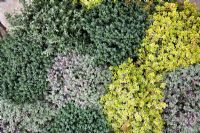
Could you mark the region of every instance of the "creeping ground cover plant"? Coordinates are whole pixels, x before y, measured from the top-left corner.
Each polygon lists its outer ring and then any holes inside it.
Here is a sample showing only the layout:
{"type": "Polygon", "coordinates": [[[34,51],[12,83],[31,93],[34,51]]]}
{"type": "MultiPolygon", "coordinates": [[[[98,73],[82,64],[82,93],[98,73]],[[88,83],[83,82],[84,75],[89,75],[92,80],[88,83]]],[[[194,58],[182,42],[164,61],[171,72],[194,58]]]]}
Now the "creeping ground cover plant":
{"type": "Polygon", "coordinates": [[[170,133],[175,132],[179,132],[198,133],[200,130],[200,78],[200,64],[196,64],[196,65],[189,66],[188,68],[180,68],[172,72],[167,75],[165,80],[166,84],[165,93],[165,101],[168,105],[168,106],[164,111],[164,118],[166,122],[166,126],[165,131],[170,133]]]}
{"type": "Polygon", "coordinates": [[[17,37],[8,37],[5,39],[1,40],[0,51],[0,85],[1,83],[0,92],[1,90],[0,96],[11,100],[16,103],[23,103],[32,102],[32,103],[38,100],[42,100],[43,98],[43,93],[47,85],[46,76],[47,78],[47,70],[51,63],[51,58],[44,55],[42,55],[43,49],[43,47],[41,43],[36,40],[29,38],[25,36],[19,36],[17,37]]]}
{"type": "Polygon", "coordinates": [[[30,5],[27,5],[24,12],[16,17],[17,19],[11,23],[15,24],[13,32],[18,33],[22,33],[17,30],[22,30],[24,35],[25,34],[32,37],[45,44],[45,49],[43,53],[49,55],[59,53],[67,53],[72,51],[70,50],[74,50],[80,54],[88,54],[94,57],[94,64],[99,65],[117,65],[123,62],[126,58],[131,57],[135,58],[137,54],[135,49],[139,47],[141,41],[144,37],[145,31],[149,24],[147,18],[147,14],[137,5],[135,1],[130,2],[130,4],[127,4],[123,1],[118,1],[114,2],[109,0],[105,0],[88,10],[83,8],[79,3],[73,3],[71,0],[67,1],[65,0],[61,2],[55,1],[51,1],[49,2],[46,0],[43,2],[36,0],[30,5]]]}
{"type": "Polygon", "coordinates": [[[79,2],[88,9],[90,9],[95,6],[101,3],[103,0],[73,0],[74,3],[78,3],[79,2]]]}
{"type": "Polygon", "coordinates": [[[99,104],[98,101],[101,95],[105,94],[105,88],[108,83],[110,83],[111,73],[107,68],[108,67],[96,67],[91,64],[93,58],[87,55],[79,55],[75,53],[72,52],[65,56],[63,55],[59,55],[54,59],[54,63],[52,67],[49,71],[48,73],[49,89],[48,88],[45,94],[45,98],[49,103],[53,103],[55,106],[60,107],[64,106],[65,104],[73,101],[76,104],[80,107],[95,107],[99,108],[99,104]]]}
{"type": "Polygon", "coordinates": [[[165,3],[164,6],[158,6],[153,16],[154,21],[153,23],[146,32],[146,36],[143,41],[142,46],[138,51],[139,55],[139,59],[137,63],[133,64],[131,59],[118,66],[110,67],[113,72],[112,83],[109,85],[107,94],[101,98],[101,103],[102,103],[108,120],[116,132],[120,132],[124,131],[132,133],[139,133],[154,132],[159,133],[163,131],[164,122],[161,116],[163,109],[168,105],[163,101],[164,95],[163,90],[165,87],[165,83],[163,83],[163,76],[168,72],[180,67],[186,67],[195,63],[200,62],[200,26],[199,28],[200,20],[200,14],[194,6],[188,2],[184,3],[184,8],[179,10],[176,3],[165,3]]]}
{"type": "Polygon", "coordinates": [[[199,133],[200,129],[200,81],[199,77],[200,49],[200,14],[194,5],[187,0],[181,3],[173,3],[177,0],[148,0],[150,1],[129,0],[32,0],[31,3],[24,3],[24,7],[20,14],[16,14],[9,16],[11,27],[5,37],[0,40],[0,133],[164,133],[199,133]]]}
{"type": "Polygon", "coordinates": [[[79,108],[76,104],[72,103],[69,103],[59,111],[58,116],[54,119],[56,120],[52,121],[46,129],[46,133],[112,133],[112,130],[111,130],[109,125],[101,111],[101,110],[91,108],[87,108],[83,109],[84,108],[79,108]]]}
{"type": "Polygon", "coordinates": [[[135,58],[137,54],[135,49],[138,48],[145,34],[145,30],[148,26],[147,15],[136,3],[137,2],[133,1],[128,4],[122,1],[118,1],[114,2],[111,0],[105,0],[99,5],[94,7],[90,10],[86,12],[83,21],[83,29],[89,34],[93,49],[89,52],[94,58],[95,64],[100,65],[105,65],[103,64],[112,65],[117,65],[123,62],[126,58],[131,57],[135,58]]]}
{"type": "Polygon", "coordinates": [[[26,103],[22,104],[16,104],[8,100],[1,98],[0,99],[0,128],[2,128],[3,132],[4,133],[18,133],[37,132],[41,133],[44,132],[44,128],[48,125],[48,122],[52,120],[53,117],[57,114],[57,110],[53,110],[49,105],[43,102],[36,102],[33,104],[26,103]]]}

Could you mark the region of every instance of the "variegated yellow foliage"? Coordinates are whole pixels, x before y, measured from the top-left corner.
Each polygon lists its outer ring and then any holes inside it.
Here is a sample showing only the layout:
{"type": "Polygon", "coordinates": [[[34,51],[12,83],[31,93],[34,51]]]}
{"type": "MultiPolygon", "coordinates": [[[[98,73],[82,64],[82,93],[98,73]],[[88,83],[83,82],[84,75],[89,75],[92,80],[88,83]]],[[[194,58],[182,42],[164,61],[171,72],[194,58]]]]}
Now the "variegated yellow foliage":
{"type": "MultiPolygon", "coordinates": [[[[163,101],[162,103],[163,94],[161,90],[155,87],[155,84],[151,84],[147,79],[142,68],[137,66],[133,64],[130,58],[128,61],[116,67],[112,67],[111,69],[113,72],[113,77],[112,82],[109,86],[109,92],[105,96],[101,98],[101,102],[103,103],[104,107],[104,111],[107,115],[108,120],[111,124],[115,132],[118,133],[124,132],[131,133],[149,133],[151,130],[155,133],[162,133],[162,128],[164,123],[160,114],[161,114],[166,105],[163,101]]],[[[149,76],[154,76],[153,74],[149,76]]]]}
{"type": "MultiPolygon", "coordinates": [[[[80,0],[80,3],[86,7],[88,9],[89,9],[94,6],[99,4],[103,1],[101,0],[80,0]]],[[[74,3],[77,3],[78,0],[73,0],[74,3]]]]}
{"type": "MultiPolygon", "coordinates": [[[[160,78],[158,76],[159,74],[163,74],[163,72],[167,72],[172,70],[178,67],[185,67],[195,63],[200,62],[200,13],[196,11],[196,9],[191,3],[185,2],[185,9],[179,12],[177,10],[177,5],[175,4],[166,3],[164,7],[157,7],[157,13],[155,13],[153,17],[154,21],[153,25],[147,30],[146,35],[147,37],[143,40],[142,47],[139,51],[139,59],[142,63],[141,68],[146,70],[146,75],[154,75],[155,82],[159,81],[160,78]]],[[[152,79],[151,80],[152,83],[152,79]]]]}
{"type": "Polygon", "coordinates": [[[147,31],[141,47],[138,51],[139,55],[139,59],[137,63],[133,64],[131,59],[119,66],[111,67],[113,74],[112,83],[109,85],[107,94],[100,99],[105,113],[115,132],[118,133],[124,132],[129,133],[162,133],[164,122],[161,116],[162,111],[167,105],[163,101],[163,89],[165,85],[162,81],[166,73],[180,67],[185,67],[192,64],[200,62],[200,12],[190,3],[186,1],[182,10],[178,10],[177,5],[172,3],[165,3],[164,6],[159,6],[156,8],[156,12],[153,16],[154,21],[147,31]]]}
{"type": "Polygon", "coordinates": [[[165,2],[175,2],[178,0],[125,0],[126,3],[129,3],[131,1],[136,1],[139,6],[143,8],[142,9],[146,11],[147,12],[151,13],[155,6],[157,5],[161,5],[165,2]]]}

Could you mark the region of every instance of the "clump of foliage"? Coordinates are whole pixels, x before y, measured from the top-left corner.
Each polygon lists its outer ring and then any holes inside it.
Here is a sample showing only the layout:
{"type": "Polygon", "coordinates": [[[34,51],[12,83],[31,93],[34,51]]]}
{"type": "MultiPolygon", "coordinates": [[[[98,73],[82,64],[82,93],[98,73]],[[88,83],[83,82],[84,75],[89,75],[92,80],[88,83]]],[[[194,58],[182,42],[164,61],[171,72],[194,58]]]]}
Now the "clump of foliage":
{"type": "Polygon", "coordinates": [[[199,26],[200,22],[199,18],[200,14],[194,6],[188,2],[184,2],[184,9],[180,10],[177,9],[177,4],[171,3],[167,3],[163,6],[157,6],[157,12],[153,15],[154,23],[149,28],[146,33],[147,37],[143,41],[141,49],[139,49],[139,61],[142,65],[141,66],[145,71],[146,75],[152,76],[151,84],[159,81],[160,77],[163,72],[167,72],[175,69],[181,66],[185,67],[195,63],[200,62],[200,44],[199,46],[200,40],[200,28],[199,26]]]}
{"type": "Polygon", "coordinates": [[[43,99],[43,94],[45,87],[46,89],[47,83],[46,79],[47,77],[47,69],[50,63],[50,58],[45,57],[47,56],[42,55],[44,49],[42,44],[36,40],[29,38],[24,37],[26,36],[23,36],[19,37],[9,37],[0,41],[0,89],[1,93],[0,96],[11,100],[17,103],[32,102],[34,102],[39,99],[43,99]]]}
{"type": "Polygon", "coordinates": [[[73,49],[82,52],[87,50],[90,51],[90,38],[87,31],[83,30],[82,21],[85,10],[82,9],[80,5],[72,3],[72,0],[65,0],[61,1],[55,0],[46,0],[42,1],[38,0],[33,0],[30,5],[25,5],[23,12],[17,16],[11,17],[11,23],[13,27],[11,31],[13,36],[13,34],[20,34],[25,35],[28,37],[37,39],[38,41],[42,43],[46,46],[44,50],[45,50],[44,54],[48,55],[65,52],[67,53],[73,49]]]}
{"type": "MultiPolygon", "coordinates": [[[[153,11],[154,11],[156,6],[159,5],[161,5],[165,2],[175,2],[178,0],[140,0],[136,1],[138,5],[142,7],[146,12],[153,13],[153,11]]],[[[132,0],[124,0],[127,1],[128,4],[129,2],[130,1],[132,0]]]]}
{"type": "Polygon", "coordinates": [[[166,122],[166,126],[165,130],[170,133],[173,132],[181,132],[196,133],[200,131],[200,94],[200,64],[196,64],[198,65],[191,66],[187,68],[182,68],[172,72],[171,73],[167,75],[165,82],[166,82],[165,95],[165,101],[168,105],[164,112],[164,118],[166,122]]]}
{"type": "Polygon", "coordinates": [[[7,100],[1,98],[0,101],[0,126],[5,133],[15,133],[40,132],[44,132],[43,130],[51,119],[56,115],[56,110],[52,110],[47,104],[40,102],[39,102],[32,104],[26,104],[17,105],[7,100]]]}
{"type": "Polygon", "coordinates": [[[120,63],[129,56],[136,57],[136,53],[135,49],[138,48],[139,44],[141,40],[144,36],[145,28],[147,27],[148,23],[146,19],[147,17],[146,13],[141,10],[134,1],[128,5],[123,1],[115,2],[108,0],[102,1],[102,3],[95,6],[89,10],[86,10],[79,5],[80,4],[75,4],[71,1],[64,1],[60,2],[56,1],[42,1],[34,0],[32,4],[25,7],[25,11],[20,15],[17,18],[13,25],[17,25],[16,28],[22,30],[24,34],[33,38],[37,38],[39,41],[43,42],[46,46],[46,52],[47,54],[67,52],[71,51],[72,49],[78,52],[78,53],[89,54],[96,57],[94,61],[97,65],[108,64],[118,64],[120,63]]]}
{"type": "Polygon", "coordinates": [[[1,118],[0,121],[0,132],[3,133],[3,123],[1,118]]]}
{"type": "Polygon", "coordinates": [[[101,3],[103,0],[73,0],[74,3],[78,3],[79,2],[88,9],[90,9],[95,6],[101,3]]]}
{"type": "Polygon", "coordinates": [[[112,67],[113,75],[112,82],[109,86],[109,91],[106,95],[101,98],[101,102],[103,103],[104,111],[107,114],[108,120],[111,124],[114,130],[118,132],[122,131],[127,132],[141,133],[152,132],[160,133],[164,124],[162,118],[160,114],[162,113],[164,107],[166,106],[165,103],[161,102],[163,95],[160,89],[154,87],[154,84],[149,83],[144,74],[143,69],[132,64],[132,60],[128,60],[130,61],[124,63],[117,67],[112,67]]]}
{"type": "Polygon", "coordinates": [[[17,103],[32,102],[43,99],[43,93],[47,86],[47,69],[49,66],[51,61],[51,57],[53,56],[65,46],[64,44],[67,43],[69,47],[66,47],[68,50],[75,46],[79,46],[77,44],[83,43],[87,40],[84,33],[78,31],[81,31],[79,21],[82,12],[74,5],[69,1],[64,1],[60,2],[56,1],[51,1],[47,0],[43,1],[34,0],[31,5],[26,5],[24,11],[19,15],[15,16],[11,22],[14,26],[10,33],[11,37],[6,38],[0,42],[0,85],[1,83],[0,91],[2,92],[0,95],[17,103]]]}
{"type": "Polygon", "coordinates": [[[107,115],[108,120],[116,132],[125,131],[138,133],[154,132],[158,133],[162,132],[164,123],[161,117],[161,114],[166,105],[163,101],[164,94],[162,93],[166,83],[162,83],[163,77],[166,73],[182,66],[188,66],[192,64],[200,62],[200,41],[199,28],[200,20],[199,18],[200,14],[192,4],[185,2],[183,10],[178,10],[176,4],[170,3],[165,3],[164,6],[158,6],[157,11],[153,16],[154,21],[147,31],[145,39],[143,41],[142,46],[139,50],[139,61],[133,65],[131,60],[122,64],[117,67],[112,67],[113,75],[112,82],[109,86],[107,94],[101,98],[101,102],[104,108],[104,111],[107,115]]]}
{"type": "Polygon", "coordinates": [[[135,2],[131,2],[128,6],[126,3],[121,1],[117,2],[113,2],[112,0],[105,0],[99,5],[93,8],[85,13],[84,26],[84,30],[86,30],[90,37],[90,39],[93,43],[93,50],[91,52],[95,58],[95,62],[98,64],[103,64],[105,63],[115,65],[121,63],[125,59],[130,56],[132,57],[136,57],[136,48],[138,48],[142,38],[144,37],[145,29],[147,27],[148,23],[146,19],[147,15],[139,8],[135,2]]]}
{"type": "Polygon", "coordinates": [[[81,107],[90,106],[99,106],[98,103],[99,97],[103,95],[105,91],[105,85],[110,82],[111,75],[110,71],[105,68],[107,67],[95,67],[91,65],[92,59],[90,56],[86,55],[84,56],[73,53],[71,53],[66,56],[59,55],[54,59],[54,63],[48,74],[49,88],[46,93],[46,98],[49,102],[54,104],[59,107],[60,107],[71,101],[74,101],[77,105],[81,107]]]}
{"type": "Polygon", "coordinates": [[[78,107],[72,103],[68,103],[65,107],[61,109],[56,118],[53,122],[51,122],[49,126],[46,130],[46,132],[51,133],[110,133],[111,131],[109,127],[107,122],[102,113],[99,112],[99,110],[93,109],[88,108],[84,109],[78,107]]]}

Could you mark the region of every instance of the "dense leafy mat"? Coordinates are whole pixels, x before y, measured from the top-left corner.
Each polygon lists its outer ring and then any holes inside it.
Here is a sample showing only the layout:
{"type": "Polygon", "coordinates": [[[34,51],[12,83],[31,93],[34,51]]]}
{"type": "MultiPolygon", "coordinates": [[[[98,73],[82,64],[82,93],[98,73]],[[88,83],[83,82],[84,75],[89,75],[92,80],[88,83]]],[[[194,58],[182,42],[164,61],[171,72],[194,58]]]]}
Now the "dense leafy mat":
{"type": "Polygon", "coordinates": [[[70,133],[80,133],[84,132],[93,133],[110,133],[111,131],[107,122],[102,113],[95,109],[89,108],[83,109],[79,108],[75,105],[73,103],[69,103],[62,109],[61,109],[57,117],[47,128],[46,132],[51,133],[65,133],[63,132],[70,133]]]}
{"type": "Polygon", "coordinates": [[[146,36],[144,39],[140,49],[138,50],[139,58],[137,62],[133,64],[131,59],[118,66],[112,67],[113,75],[112,82],[109,86],[109,91],[101,100],[104,106],[104,111],[107,115],[109,121],[116,132],[123,130],[131,132],[138,132],[143,133],[150,132],[154,132],[158,133],[163,131],[164,122],[161,116],[162,113],[167,104],[163,102],[165,83],[161,83],[166,73],[179,67],[186,67],[189,65],[200,62],[200,43],[199,28],[200,21],[199,17],[200,13],[189,3],[185,1],[185,7],[179,10],[176,4],[170,3],[165,3],[164,6],[158,6],[156,11],[153,16],[154,21],[153,23],[146,32],[146,36]]]}
{"type": "Polygon", "coordinates": [[[0,63],[0,81],[1,87],[0,89],[1,93],[0,95],[5,98],[9,99],[17,103],[34,102],[38,100],[39,99],[43,99],[43,94],[44,90],[47,86],[47,80],[46,82],[47,73],[47,69],[50,65],[51,61],[51,59],[42,54],[43,50],[43,47],[41,43],[36,40],[23,36],[19,36],[21,37],[9,37],[1,41],[0,50],[0,56],[1,54],[0,63]]]}
{"type": "MultiPolygon", "coordinates": [[[[56,1],[49,2],[47,1],[41,2],[35,1],[22,15],[18,17],[18,21],[13,23],[18,26],[22,27],[22,29],[16,28],[20,30],[23,30],[23,34],[26,33],[30,36],[35,38],[46,45],[46,54],[50,54],[60,52],[68,52],[75,49],[78,53],[89,54],[95,57],[94,61],[96,65],[110,64],[114,65],[119,64],[124,60],[129,57],[136,57],[136,49],[144,36],[145,29],[148,25],[147,16],[145,12],[140,9],[134,1],[127,5],[123,2],[113,2],[109,0],[105,0],[99,5],[89,10],[82,10],[80,5],[74,5],[69,1],[56,2],[56,1]]],[[[18,30],[14,32],[22,32],[18,30]]]]}
{"type": "Polygon", "coordinates": [[[199,95],[200,83],[199,79],[200,47],[200,14],[194,6],[187,1],[181,4],[164,2],[169,0],[151,0],[147,2],[143,1],[124,0],[33,0],[31,5],[25,4],[24,9],[20,15],[10,16],[10,22],[13,26],[6,37],[0,41],[0,132],[7,133],[61,133],[65,132],[70,133],[110,133],[114,132],[119,133],[158,133],[167,132],[171,133],[178,132],[182,133],[186,132],[197,133],[200,131],[199,120],[200,113],[199,104],[199,95]]]}
{"type": "Polygon", "coordinates": [[[65,56],[59,55],[54,59],[54,63],[52,67],[49,71],[48,74],[49,88],[46,92],[45,95],[45,99],[49,102],[53,104],[58,107],[62,107],[63,106],[67,103],[72,101],[80,107],[94,107],[98,108],[99,106],[98,99],[99,101],[100,96],[104,95],[105,93],[105,87],[109,82],[110,84],[111,72],[106,68],[108,67],[95,67],[91,65],[92,60],[93,58],[87,55],[83,56],[79,55],[75,53],[71,53],[65,56]]]}
{"type": "Polygon", "coordinates": [[[174,71],[167,75],[166,80],[166,84],[165,97],[165,101],[168,105],[164,112],[164,118],[166,122],[166,132],[183,132],[196,133],[200,131],[200,111],[199,113],[200,107],[200,103],[199,105],[200,99],[200,64],[196,64],[196,65],[185,68],[178,69],[174,71]]]}

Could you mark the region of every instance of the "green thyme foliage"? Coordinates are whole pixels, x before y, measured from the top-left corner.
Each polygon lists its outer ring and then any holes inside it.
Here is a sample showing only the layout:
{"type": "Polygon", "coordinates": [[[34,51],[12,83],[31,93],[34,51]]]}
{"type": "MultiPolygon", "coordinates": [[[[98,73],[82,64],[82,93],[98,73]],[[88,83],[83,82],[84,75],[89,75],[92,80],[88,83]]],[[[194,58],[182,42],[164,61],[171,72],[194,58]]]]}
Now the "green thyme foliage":
{"type": "Polygon", "coordinates": [[[108,67],[95,67],[91,65],[92,59],[93,58],[87,55],[81,55],[74,53],[69,53],[68,55],[64,56],[63,55],[59,55],[54,59],[54,63],[48,73],[49,88],[46,92],[45,94],[45,98],[48,102],[52,103],[58,107],[62,107],[63,106],[67,103],[73,101],[80,107],[92,106],[93,107],[99,107],[98,101],[100,96],[102,96],[105,92],[105,87],[107,83],[109,83],[111,76],[111,72],[106,68],[108,67]]]}
{"type": "Polygon", "coordinates": [[[146,19],[147,15],[139,8],[135,2],[131,2],[128,6],[124,1],[114,2],[111,0],[105,0],[99,5],[94,7],[85,13],[84,27],[83,28],[87,31],[90,36],[90,38],[93,43],[94,48],[92,52],[95,58],[96,64],[102,64],[106,63],[114,65],[118,64],[128,57],[136,57],[136,53],[135,49],[139,47],[139,44],[144,36],[145,29],[148,23],[146,19]]]}
{"type": "Polygon", "coordinates": [[[33,104],[25,103],[26,104],[17,105],[7,100],[0,98],[0,128],[3,128],[3,132],[6,133],[28,133],[26,132],[42,133],[44,128],[48,123],[47,122],[51,120],[56,114],[56,111],[51,109],[47,104],[41,102],[37,102],[33,104]]]}
{"type": "Polygon", "coordinates": [[[47,133],[110,133],[111,131],[106,121],[101,112],[98,110],[87,108],[88,109],[83,109],[76,106],[72,103],[68,103],[63,109],[61,109],[55,120],[52,122],[46,130],[47,133]]]}
{"type": "MultiPolygon", "coordinates": [[[[136,57],[136,53],[135,49],[139,47],[139,43],[144,36],[145,28],[147,27],[148,23],[146,19],[147,17],[146,13],[139,8],[135,2],[132,2],[128,5],[122,1],[115,2],[107,0],[103,1],[102,3],[95,6],[89,10],[87,10],[78,4],[74,4],[70,1],[64,1],[60,2],[56,1],[39,1],[35,0],[31,5],[25,7],[25,11],[17,17],[15,22],[13,22],[13,25],[18,25],[13,29],[21,29],[22,33],[33,38],[36,38],[44,44],[46,45],[46,49],[45,53],[50,54],[55,53],[59,51],[59,53],[66,52],[66,53],[73,49],[79,53],[89,54],[95,57],[95,62],[97,65],[108,64],[113,64],[113,65],[121,63],[125,59],[130,56],[132,57],[136,57]]],[[[17,33],[19,30],[12,30],[17,33]]]]}
{"type": "Polygon", "coordinates": [[[47,80],[46,82],[47,74],[47,69],[50,63],[50,58],[45,57],[47,56],[42,55],[43,49],[42,45],[36,40],[34,40],[25,36],[20,36],[22,37],[9,37],[5,39],[0,42],[0,89],[1,93],[0,95],[5,98],[9,99],[17,103],[32,102],[34,102],[39,99],[41,100],[43,98],[43,94],[44,90],[47,86],[47,80]]]}
{"type": "Polygon", "coordinates": [[[198,133],[200,130],[200,64],[196,64],[198,65],[191,66],[187,68],[177,69],[177,70],[170,73],[166,78],[165,101],[168,105],[164,112],[164,118],[166,122],[166,129],[165,127],[166,132],[171,133],[179,132],[182,133],[198,133]]]}
{"type": "Polygon", "coordinates": [[[35,38],[46,46],[45,53],[49,55],[50,54],[54,54],[58,52],[67,52],[72,49],[75,49],[79,51],[83,51],[87,50],[90,51],[90,39],[87,33],[87,31],[83,30],[81,23],[83,18],[84,10],[80,7],[82,5],[72,4],[71,0],[65,0],[61,1],[55,0],[43,0],[45,1],[34,0],[31,5],[26,5],[24,10],[22,14],[14,17],[15,20],[11,22],[14,26],[12,31],[16,34],[24,34],[31,37],[31,38],[35,38]]]}
{"type": "Polygon", "coordinates": [[[0,54],[0,82],[1,86],[0,89],[2,93],[0,95],[17,103],[34,102],[39,99],[43,99],[43,93],[47,86],[47,69],[51,62],[51,58],[53,54],[63,48],[63,44],[67,43],[69,45],[66,48],[70,49],[72,45],[78,46],[76,42],[82,43],[88,39],[84,39],[84,33],[80,32],[78,23],[80,16],[76,12],[76,7],[71,4],[70,1],[51,1],[47,0],[43,1],[34,0],[31,5],[26,5],[24,11],[19,15],[15,16],[11,22],[14,26],[10,33],[12,37],[9,37],[0,42],[0,54]]]}

